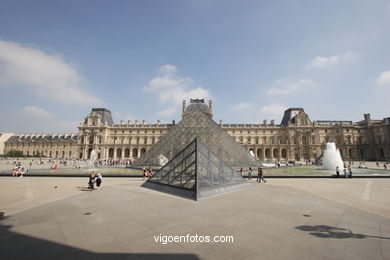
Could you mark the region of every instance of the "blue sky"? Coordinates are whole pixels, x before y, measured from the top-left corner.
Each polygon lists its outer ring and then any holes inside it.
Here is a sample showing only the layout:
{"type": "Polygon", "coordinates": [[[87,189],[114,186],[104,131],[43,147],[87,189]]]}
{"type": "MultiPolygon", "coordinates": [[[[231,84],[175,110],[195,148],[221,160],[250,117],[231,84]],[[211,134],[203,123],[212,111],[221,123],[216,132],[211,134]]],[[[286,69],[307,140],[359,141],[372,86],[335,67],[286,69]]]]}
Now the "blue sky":
{"type": "Polygon", "coordinates": [[[390,0],[270,1],[118,1],[34,1],[0,0],[0,132],[77,132],[77,126],[93,107],[105,107],[111,110],[117,124],[122,119],[170,122],[180,120],[181,100],[193,97],[201,97],[213,100],[215,121],[222,119],[227,123],[259,123],[266,119],[280,121],[284,110],[289,107],[303,107],[312,120],[361,120],[364,113],[371,113],[372,118],[379,119],[390,116],[390,0]]]}

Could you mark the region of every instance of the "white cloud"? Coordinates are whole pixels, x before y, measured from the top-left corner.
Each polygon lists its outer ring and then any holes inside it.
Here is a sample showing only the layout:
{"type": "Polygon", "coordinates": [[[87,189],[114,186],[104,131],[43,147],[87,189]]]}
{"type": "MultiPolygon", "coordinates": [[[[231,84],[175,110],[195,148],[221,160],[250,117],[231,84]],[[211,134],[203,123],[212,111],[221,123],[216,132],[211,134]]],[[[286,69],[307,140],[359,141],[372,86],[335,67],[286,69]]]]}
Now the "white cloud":
{"type": "Polygon", "coordinates": [[[283,117],[284,112],[287,108],[285,106],[278,104],[268,104],[270,105],[265,105],[260,108],[259,113],[262,118],[267,119],[281,119],[282,115],[283,117]]]}
{"type": "Polygon", "coordinates": [[[177,109],[176,107],[170,107],[166,109],[158,112],[157,115],[159,116],[166,117],[170,117],[174,115],[176,113],[177,109]]]}
{"type": "Polygon", "coordinates": [[[381,73],[378,77],[376,81],[378,85],[382,86],[387,85],[389,85],[390,87],[390,69],[389,71],[385,71],[381,73]]]}
{"type": "Polygon", "coordinates": [[[168,64],[167,64],[160,67],[159,72],[163,74],[173,74],[177,72],[177,70],[176,66],[168,64]]]}
{"type": "Polygon", "coordinates": [[[174,114],[173,109],[174,105],[178,109],[179,105],[182,104],[182,100],[188,100],[191,98],[196,98],[213,99],[208,89],[206,89],[200,86],[194,87],[194,83],[193,79],[186,77],[182,77],[178,76],[176,72],[177,70],[175,66],[167,64],[167,65],[162,66],[159,70],[163,75],[154,78],[149,81],[148,85],[142,89],[146,92],[154,93],[157,97],[159,102],[163,104],[169,104],[171,107],[163,111],[159,112],[160,115],[174,114]]]}
{"type": "Polygon", "coordinates": [[[351,52],[347,52],[343,54],[326,57],[322,56],[318,56],[313,59],[306,64],[305,68],[309,69],[322,68],[332,66],[338,63],[351,60],[355,58],[357,56],[353,53],[351,52]]]}
{"type": "Polygon", "coordinates": [[[19,113],[26,117],[38,119],[50,119],[54,118],[54,116],[45,110],[41,108],[34,106],[26,106],[28,107],[24,107],[19,113]]]}
{"type": "Polygon", "coordinates": [[[60,55],[54,54],[47,54],[36,48],[24,46],[15,42],[0,40],[0,87],[13,86],[30,89],[31,93],[34,95],[57,102],[67,104],[98,105],[102,103],[101,100],[84,88],[86,84],[85,80],[78,71],[75,65],[67,63],[60,55]]]}
{"type": "Polygon", "coordinates": [[[307,79],[302,79],[297,81],[293,81],[284,79],[279,79],[274,82],[275,86],[268,89],[267,94],[270,95],[285,95],[292,94],[296,92],[300,92],[309,90],[317,87],[317,85],[313,80],[307,79]]]}
{"type": "Polygon", "coordinates": [[[136,119],[136,117],[130,112],[125,112],[125,113],[118,111],[114,111],[112,112],[114,123],[116,119],[118,123],[119,122],[121,121],[119,120],[125,120],[127,124],[127,122],[126,120],[132,120],[132,121],[136,119]]]}
{"type": "Polygon", "coordinates": [[[240,103],[235,105],[231,107],[231,111],[236,112],[240,112],[245,111],[253,106],[253,104],[248,102],[242,102],[244,103],[240,103]]]}

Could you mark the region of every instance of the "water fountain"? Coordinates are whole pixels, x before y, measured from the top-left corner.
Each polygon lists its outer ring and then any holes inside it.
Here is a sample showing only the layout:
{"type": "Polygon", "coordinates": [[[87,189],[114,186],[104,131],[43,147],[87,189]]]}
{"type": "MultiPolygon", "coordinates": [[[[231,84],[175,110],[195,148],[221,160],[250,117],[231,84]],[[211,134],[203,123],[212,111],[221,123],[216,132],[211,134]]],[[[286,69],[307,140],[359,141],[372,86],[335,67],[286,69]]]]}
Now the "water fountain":
{"type": "Polygon", "coordinates": [[[95,168],[95,162],[97,158],[97,154],[95,150],[92,150],[90,156],[90,158],[88,162],[89,166],[90,171],[91,170],[95,168]]]}
{"type": "Polygon", "coordinates": [[[324,152],[323,159],[323,169],[330,170],[335,170],[338,165],[340,171],[344,170],[344,164],[340,154],[339,148],[338,150],[334,142],[329,142],[326,144],[326,148],[324,152]]]}

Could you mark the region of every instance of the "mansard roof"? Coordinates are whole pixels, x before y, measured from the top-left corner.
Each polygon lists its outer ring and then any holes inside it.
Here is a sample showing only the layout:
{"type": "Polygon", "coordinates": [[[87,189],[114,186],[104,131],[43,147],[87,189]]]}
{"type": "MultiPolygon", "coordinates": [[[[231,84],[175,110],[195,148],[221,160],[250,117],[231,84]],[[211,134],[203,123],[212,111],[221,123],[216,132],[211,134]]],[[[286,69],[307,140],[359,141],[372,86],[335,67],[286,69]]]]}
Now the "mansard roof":
{"type": "Polygon", "coordinates": [[[10,137],[7,141],[8,142],[17,142],[28,141],[32,142],[41,141],[49,141],[53,142],[64,141],[77,141],[77,139],[78,135],[73,133],[71,134],[67,134],[61,133],[63,134],[28,134],[14,135],[10,137]]]}
{"type": "Polygon", "coordinates": [[[283,118],[281,122],[281,126],[287,126],[290,120],[298,114],[305,111],[304,110],[303,108],[290,108],[286,110],[285,110],[283,118]]]}
{"type": "Polygon", "coordinates": [[[103,123],[107,123],[108,125],[112,125],[114,124],[112,116],[111,111],[105,108],[92,108],[92,112],[90,113],[94,113],[93,112],[100,115],[102,117],[102,121],[103,123]]]}

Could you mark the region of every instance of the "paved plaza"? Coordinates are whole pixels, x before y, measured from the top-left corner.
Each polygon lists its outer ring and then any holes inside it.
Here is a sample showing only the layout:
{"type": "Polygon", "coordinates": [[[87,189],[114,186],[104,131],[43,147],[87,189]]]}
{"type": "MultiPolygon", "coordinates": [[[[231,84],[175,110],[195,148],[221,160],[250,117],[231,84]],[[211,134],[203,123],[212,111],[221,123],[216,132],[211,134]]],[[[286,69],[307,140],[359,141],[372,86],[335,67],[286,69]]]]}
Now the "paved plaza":
{"type": "Polygon", "coordinates": [[[99,191],[87,191],[85,178],[39,177],[25,178],[0,177],[0,252],[3,259],[390,259],[390,179],[269,179],[266,184],[257,184],[253,179],[248,189],[209,198],[197,202],[139,187],[143,180],[132,178],[104,178],[104,185],[99,191]],[[175,242],[164,244],[155,241],[154,236],[233,236],[233,243],[205,243],[175,242]]]}

